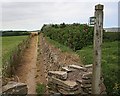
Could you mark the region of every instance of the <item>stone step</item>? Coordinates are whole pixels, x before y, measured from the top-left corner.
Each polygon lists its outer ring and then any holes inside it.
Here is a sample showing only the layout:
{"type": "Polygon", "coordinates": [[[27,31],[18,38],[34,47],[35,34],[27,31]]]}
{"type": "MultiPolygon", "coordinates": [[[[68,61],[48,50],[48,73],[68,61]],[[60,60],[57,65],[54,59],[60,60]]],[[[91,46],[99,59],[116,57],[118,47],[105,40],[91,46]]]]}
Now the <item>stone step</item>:
{"type": "Polygon", "coordinates": [[[63,71],[49,71],[48,74],[49,76],[53,76],[60,79],[66,80],[67,78],[67,72],[63,71]]]}

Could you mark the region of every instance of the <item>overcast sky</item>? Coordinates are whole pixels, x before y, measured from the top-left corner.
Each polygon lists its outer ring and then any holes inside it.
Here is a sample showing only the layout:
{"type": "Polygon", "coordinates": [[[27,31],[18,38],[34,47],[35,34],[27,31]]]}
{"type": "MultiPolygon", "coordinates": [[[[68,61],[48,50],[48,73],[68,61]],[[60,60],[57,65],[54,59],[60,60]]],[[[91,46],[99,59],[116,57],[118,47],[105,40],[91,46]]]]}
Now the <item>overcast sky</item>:
{"type": "Polygon", "coordinates": [[[114,27],[118,26],[118,0],[114,0],[117,2],[102,2],[102,0],[94,0],[94,2],[91,2],[87,0],[87,2],[82,2],[79,0],[77,0],[77,2],[69,0],[63,0],[59,2],[55,0],[45,2],[47,1],[41,0],[38,3],[38,0],[34,0],[34,2],[21,2],[18,0],[17,1],[19,2],[15,2],[15,0],[9,0],[11,1],[5,0],[3,0],[5,1],[0,3],[1,9],[0,7],[0,12],[2,15],[2,28],[0,28],[0,29],[9,30],[38,30],[44,25],[42,24],[57,23],[64,23],[62,22],[69,23],[88,23],[89,19],[89,17],[94,15],[94,6],[99,3],[103,4],[104,6],[104,27],[114,27]]]}

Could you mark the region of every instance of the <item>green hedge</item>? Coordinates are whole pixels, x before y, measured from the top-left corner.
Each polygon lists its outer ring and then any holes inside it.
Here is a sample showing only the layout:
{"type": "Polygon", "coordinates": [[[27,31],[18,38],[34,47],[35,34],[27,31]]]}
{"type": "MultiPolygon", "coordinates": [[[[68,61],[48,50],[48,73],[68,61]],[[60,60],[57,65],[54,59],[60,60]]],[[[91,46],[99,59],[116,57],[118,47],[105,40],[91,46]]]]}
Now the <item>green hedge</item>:
{"type": "Polygon", "coordinates": [[[89,44],[92,44],[93,40],[93,27],[89,27],[88,25],[84,24],[63,24],[65,23],[58,25],[57,24],[53,25],[54,24],[50,25],[44,25],[42,29],[40,30],[47,36],[51,38],[49,39],[52,39],[62,44],[67,46],[73,50],[78,50],[84,47],[89,44]]]}
{"type": "Polygon", "coordinates": [[[24,31],[3,31],[2,34],[2,36],[17,36],[26,35],[30,35],[30,32],[24,31]]]}
{"type": "MultiPolygon", "coordinates": [[[[69,47],[70,48],[75,51],[78,50],[79,50],[88,45],[94,44],[93,43],[93,38],[94,28],[89,26],[86,24],[80,24],[76,23],[72,24],[67,24],[63,23],[61,24],[54,24],[44,25],[41,30],[41,32],[42,32],[51,39],[56,41],[64,45],[69,47]]],[[[119,37],[120,33],[116,32],[104,32],[103,35],[103,41],[113,41],[120,40],[119,37]]]]}
{"type": "Polygon", "coordinates": [[[103,37],[104,41],[113,41],[120,40],[119,35],[120,37],[120,32],[104,32],[103,37]]]}

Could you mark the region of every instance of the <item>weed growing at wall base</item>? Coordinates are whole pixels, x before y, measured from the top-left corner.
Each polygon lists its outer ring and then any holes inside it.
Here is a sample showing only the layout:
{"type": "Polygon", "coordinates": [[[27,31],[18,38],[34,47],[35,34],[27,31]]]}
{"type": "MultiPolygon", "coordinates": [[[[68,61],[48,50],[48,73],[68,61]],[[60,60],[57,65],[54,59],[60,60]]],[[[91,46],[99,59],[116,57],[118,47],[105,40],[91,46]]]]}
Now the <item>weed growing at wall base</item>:
{"type": "Polygon", "coordinates": [[[37,84],[36,88],[37,96],[44,96],[43,93],[44,95],[45,91],[46,88],[44,84],[39,84],[41,83],[37,84]]]}

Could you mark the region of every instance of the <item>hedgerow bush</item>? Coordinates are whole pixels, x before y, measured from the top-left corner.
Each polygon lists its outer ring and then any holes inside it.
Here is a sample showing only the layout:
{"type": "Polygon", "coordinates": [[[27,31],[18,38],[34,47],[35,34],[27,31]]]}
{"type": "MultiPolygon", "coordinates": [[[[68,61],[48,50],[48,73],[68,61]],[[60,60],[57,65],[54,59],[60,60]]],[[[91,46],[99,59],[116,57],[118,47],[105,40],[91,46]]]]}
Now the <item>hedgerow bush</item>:
{"type": "Polygon", "coordinates": [[[45,35],[58,42],[69,47],[73,50],[78,50],[84,47],[89,44],[92,44],[93,40],[93,27],[90,27],[86,24],[68,24],[62,23],[64,24],[58,24],[58,25],[56,24],[44,25],[41,30],[43,32],[44,32],[45,35]]]}
{"type": "MultiPolygon", "coordinates": [[[[93,43],[94,28],[90,26],[89,26],[86,24],[81,24],[77,23],[69,24],[61,23],[63,24],[52,24],[44,25],[41,30],[41,32],[42,32],[48,37],[51,39],[56,41],[64,45],[69,47],[70,48],[75,51],[78,50],[79,50],[88,45],[94,44],[93,43]]],[[[119,32],[105,32],[104,30],[103,35],[103,42],[109,41],[113,41],[120,40],[119,36],[120,34],[119,32]]]]}
{"type": "Polygon", "coordinates": [[[108,41],[113,41],[120,40],[119,35],[120,37],[120,32],[104,32],[103,34],[103,38],[105,42],[107,41],[110,42],[108,41]]]}

